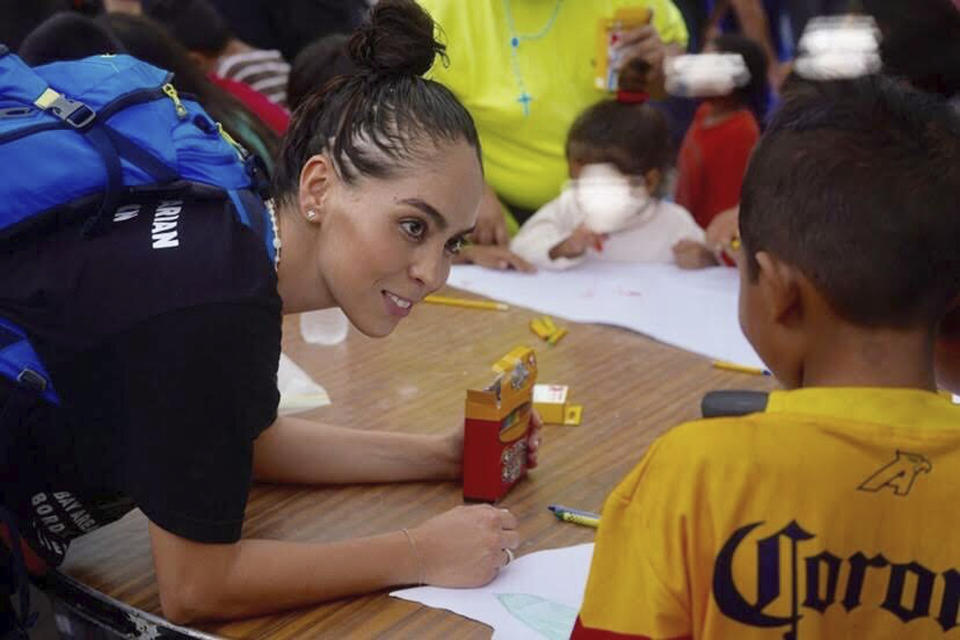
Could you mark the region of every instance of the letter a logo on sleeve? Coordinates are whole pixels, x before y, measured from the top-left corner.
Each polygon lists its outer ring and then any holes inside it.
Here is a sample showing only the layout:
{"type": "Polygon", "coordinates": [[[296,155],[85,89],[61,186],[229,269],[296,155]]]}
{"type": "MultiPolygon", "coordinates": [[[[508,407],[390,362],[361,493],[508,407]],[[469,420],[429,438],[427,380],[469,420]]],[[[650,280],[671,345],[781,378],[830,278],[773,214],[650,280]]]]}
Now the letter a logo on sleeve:
{"type": "Polygon", "coordinates": [[[878,492],[887,487],[892,488],[895,495],[900,496],[908,495],[919,473],[931,473],[933,465],[924,455],[905,452],[898,450],[894,459],[872,474],[857,487],[861,491],[878,492]]]}

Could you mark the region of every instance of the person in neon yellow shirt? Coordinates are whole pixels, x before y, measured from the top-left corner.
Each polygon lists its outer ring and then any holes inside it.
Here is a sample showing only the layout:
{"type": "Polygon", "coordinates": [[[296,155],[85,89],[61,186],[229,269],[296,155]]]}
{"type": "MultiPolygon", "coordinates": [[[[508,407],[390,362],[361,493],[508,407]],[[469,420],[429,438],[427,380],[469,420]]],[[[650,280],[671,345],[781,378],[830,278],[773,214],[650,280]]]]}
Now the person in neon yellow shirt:
{"type": "Polygon", "coordinates": [[[605,502],[584,600],[571,637],[577,640],[608,639],[953,638],[960,623],[960,511],[960,408],[937,390],[933,349],[939,325],[956,300],[960,283],[960,217],[955,209],[960,177],[953,160],[960,155],[960,117],[949,107],[883,76],[854,80],[802,85],[791,91],[754,153],[744,183],[741,206],[740,319],[743,330],[764,361],[788,390],[771,392],[764,412],[690,422],[663,434],[605,502]]]}
{"type": "Polygon", "coordinates": [[[568,129],[577,115],[589,105],[610,95],[594,86],[595,35],[599,19],[613,16],[618,8],[640,6],[653,10],[652,24],[623,34],[622,60],[640,56],[660,70],[664,56],[679,53],[686,47],[688,34],[680,12],[669,0],[418,0],[434,18],[448,47],[449,65],[435,64],[429,76],[448,86],[466,106],[475,120],[481,139],[485,174],[491,189],[482,207],[475,239],[478,243],[506,245],[507,237],[497,196],[511,209],[531,213],[558,195],[567,176],[564,143],[568,129]]]}

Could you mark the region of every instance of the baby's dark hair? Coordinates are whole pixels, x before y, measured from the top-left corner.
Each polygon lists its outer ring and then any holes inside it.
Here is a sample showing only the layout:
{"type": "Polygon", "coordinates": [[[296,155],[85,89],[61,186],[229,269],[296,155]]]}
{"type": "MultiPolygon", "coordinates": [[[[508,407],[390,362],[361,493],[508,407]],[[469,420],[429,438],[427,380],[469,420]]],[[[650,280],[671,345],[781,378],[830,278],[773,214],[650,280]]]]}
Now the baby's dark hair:
{"type": "Polygon", "coordinates": [[[397,166],[420,157],[435,145],[464,140],[480,154],[478,136],[472,118],[450,90],[438,83],[421,77],[432,65],[437,54],[444,55],[445,47],[434,39],[434,21],[414,0],[382,0],[372,9],[370,22],[356,30],[347,47],[351,58],[358,68],[356,73],[334,78],[319,92],[311,94],[296,111],[282,146],[274,183],[274,194],[283,201],[294,198],[298,190],[301,168],[310,157],[324,152],[330,157],[342,179],[350,185],[358,176],[389,177],[397,166]]]}
{"type": "MultiPolygon", "coordinates": [[[[653,169],[665,170],[673,158],[667,121],[660,111],[646,102],[633,102],[624,100],[621,93],[621,98],[604,100],[589,107],[578,116],[568,132],[566,143],[566,154],[569,161],[583,164],[612,163],[622,174],[640,176],[653,169]]],[[[639,60],[632,60],[620,74],[619,80],[620,90],[628,95],[640,95],[646,92],[646,77],[650,66],[639,60]]]]}
{"type": "Polygon", "coordinates": [[[718,51],[724,53],[741,54],[751,78],[746,86],[737,88],[734,95],[742,104],[750,109],[759,122],[763,122],[766,115],[769,86],[767,78],[767,57],[760,45],[750,38],[733,34],[720,34],[711,41],[718,51]]]}
{"type": "Polygon", "coordinates": [[[754,253],[765,250],[802,271],[843,319],[862,326],[900,328],[937,323],[960,290],[960,215],[956,205],[960,188],[960,118],[947,103],[879,75],[853,80],[798,84],[776,114],[752,156],[743,185],[739,220],[749,278],[756,280],[758,266],[754,253]]]}

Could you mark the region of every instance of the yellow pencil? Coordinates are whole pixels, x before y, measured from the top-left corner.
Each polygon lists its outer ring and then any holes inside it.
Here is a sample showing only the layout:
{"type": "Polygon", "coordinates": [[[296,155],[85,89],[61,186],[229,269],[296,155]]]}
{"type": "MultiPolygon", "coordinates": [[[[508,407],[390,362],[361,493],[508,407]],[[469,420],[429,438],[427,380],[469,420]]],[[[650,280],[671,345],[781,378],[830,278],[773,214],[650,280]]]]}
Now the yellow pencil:
{"type": "Polygon", "coordinates": [[[737,372],[756,375],[763,375],[768,376],[772,374],[767,370],[760,368],[748,366],[726,361],[721,361],[717,360],[712,362],[714,368],[737,372]]]}
{"type": "Polygon", "coordinates": [[[505,311],[509,310],[509,305],[499,302],[475,300],[433,295],[429,295],[424,298],[424,302],[469,308],[490,310],[505,311]]]}

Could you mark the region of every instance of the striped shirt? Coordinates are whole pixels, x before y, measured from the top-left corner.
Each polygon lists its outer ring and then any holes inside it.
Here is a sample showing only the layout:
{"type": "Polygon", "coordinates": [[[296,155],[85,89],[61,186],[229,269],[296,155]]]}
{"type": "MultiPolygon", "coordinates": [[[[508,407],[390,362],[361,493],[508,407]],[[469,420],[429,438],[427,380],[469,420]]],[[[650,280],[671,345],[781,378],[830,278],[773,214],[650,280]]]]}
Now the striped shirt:
{"type": "Polygon", "coordinates": [[[291,66],[283,58],[280,52],[276,50],[253,50],[253,51],[235,54],[220,58],[216,74],[232,80],[244,83],[265,96],[273,102],[287,107],[287,83],[291,66]]]}

